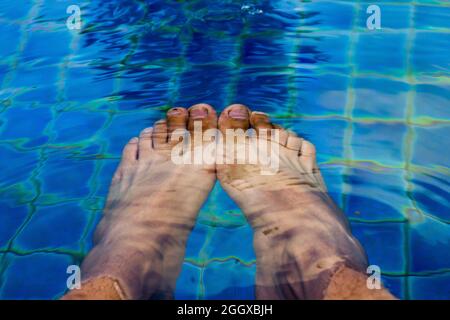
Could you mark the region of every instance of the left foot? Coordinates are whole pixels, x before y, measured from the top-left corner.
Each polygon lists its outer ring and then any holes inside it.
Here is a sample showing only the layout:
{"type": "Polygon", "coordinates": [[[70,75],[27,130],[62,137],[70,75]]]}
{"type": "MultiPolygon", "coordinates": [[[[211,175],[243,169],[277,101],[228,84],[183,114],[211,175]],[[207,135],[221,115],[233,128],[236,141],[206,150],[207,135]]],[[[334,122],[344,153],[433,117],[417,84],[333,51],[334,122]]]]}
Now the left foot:
{"type": "Polygon", "coordinates": [[[118,282],[123,298],[134,299],[146,299],[151,297],[168,298],[172,294],[182,262],[187,238],[194,225],[198,212],[212,189],[216,178],[214,165],[196,164],[175,164],[171,158],[172,145],[171,133],[178,129],[192,129],[194,120],[202,122],[204,130],[216,127],[217,117],[213,107],[200,103],[187,110],[183,108],[172,108],[167,114],[166,119],[156,122],[153,128],[145,129],[139,137],[131,139],[124,149],[122,161],[114,176],[102,219],[96,231],[94,239],[94,247],[83,263],[82,268],[82,275],[85,281],[90,279],[109,278],[118,282]]]}

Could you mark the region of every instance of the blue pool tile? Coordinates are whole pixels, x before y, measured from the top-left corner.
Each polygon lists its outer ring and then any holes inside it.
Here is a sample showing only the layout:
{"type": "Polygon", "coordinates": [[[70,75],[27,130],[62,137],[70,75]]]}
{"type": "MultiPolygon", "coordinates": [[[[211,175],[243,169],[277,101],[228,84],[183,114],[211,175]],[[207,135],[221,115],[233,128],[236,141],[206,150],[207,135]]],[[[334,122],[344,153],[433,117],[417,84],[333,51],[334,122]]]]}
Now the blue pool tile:
{"type": "Polygon", "coordinates": [[[347,98],[347,92],[350,78],[344,75],[328,74],[323,74],[312,77],[304,76],[299,76],[296,80],[296,87],[298,91],[298,104],[293,112],[309,115],[327,115],[331,114],[342,115],[344,114],[347,98]]]}
{"type": "Polygon", "coordinates": [[[15,150],[11,147],[4,145],[0,145],[0,167],[4,169],[0,171],[0,188],[8,187],[14,184],[22,182],[26,180],[30,177],[31,173],[37,166],[39,157],[37,152],[20,152],[15,150]]]}
{"type": "MultiPolygon", "coordinates": [[[[381,265],[385,285],[399,298],[413,298],[449,298],[448,224],[449,218],[448,176],[444,174],[449,162],[447,143],[448,91],[446,83],[449,9],[437,1],[377,0],[382,10],[382,30],[366,30],[366,9],[374,1],[276,1],[241,3],[168,1],[156,0],[149,7],[142,1],[92,2],[83,6],[83,32],[77,37],[65,27],[66,8],[70,3],[66,1],[42,1],[32,22],[25,20],[34,2],[26,1],[19,6],[15,2],[0,1],[0,77],[2,84],[0,102],[0,247],[4,248],[30,213],[28,203],[33,200],[37,210],[11,247],[17,254],[3,254],[1,264],[7,268],[0,285],[0,298],[54,298],[64,291],[70,257],[63,254],[30,254],[27,250],[42,249],[79,250],[83,244],[83,254],[90,248],[92,233],[101,216],[101,209],[124,144],[163,115],[169,104],[187,106],[200,102],[212,103],[219,111],[229,103],[239,102],[270,113],[274,120],[310,140],[317,146],[319,164],[331,195],[353,220],[354,232],[368,251],[370,263],[381,265]],[[60,116],[48,136],[44,129],[53,118],[53,114],[60,116]],[[400,171],[409,159],[413,160],[409,173],[400,171]],[[354,112],[347,117],[345,108],[351,101],[354,112]],[[407,93],[408,99],[410,122],[405,123],[407,93]],[[415,78],[414,88],[402,82],[407,78],[415,78]],[[409,223],[375,222],[405,219],[409,223]],[[16,55],[19,43],[24,45],[22,54],[16,55]],[[368,223],[355,223],[357,219],[372,221],[368,223]],[[359,169],[345,169],[354,165],[359,169]]],[[[216,187],[203,207],[190,238],[176,296],[182,298],[254,298],[254,266],[247,267],[237,261],[252,258],[251,231],[243,214],[221,188],[216,187]],[[239,260],[216,261],[235,255],[239,260]],[[205,269],[195,266],[208,261],[205,269]]]]}
{"type": "Polygon", "coordinates": [[[370,265],[376,265],[380,267],[382,273],[405,273],[406,263],[406,258],[403,249],[406,245],[405,232],[404,233],[405,223],[380,223],[372,224],[351,222],[351,228],[354,236],[360,241],[368,256],[370,265]]]}
{"type": "Polygon", "coordinates": [[[235,228],[241,227],[247,225],[247,221],[243,213],[242,213],[237,205],[223,189],[218,181],[215,186],[200,211],[197,222],[212,227],[235,228]]]}
{"type": "Polygon", "coordinates": [[[425,276],[417,276],[411,277],[410,284],[410,291],[411,299],[432,300],[450,300],[450,272],[445,273],[425,276]]]}
{"type": "Polygon", "coordinates": [[[2,23],[0,26],[0,61],[7,62],[7,59],[15,53],[18,49],[21,34],[19,26],[14,24],[2,23]]]}
{"type": "Polygon", "coordinates": [[[214,231],[214,228],[200,223],[196,223],[195,227],[189,236],[186,247],[185,259],[192,259],[196,260],[200,259],[202,260],[208,258],[203,255],[199,257],[199,254],[202,249],[206,244],[208,239],[210,238],[214,231]]]}
{"type": "Polygon", "coordinates": [[[2,198],[11,206],[25,206],[29,203],[36,198],[39,193],[38,186],[32,179],[26,180],[26,179],[22,181],[12,185],[8,185],[0,189],[0,198],[2,198]]]}
{"type": "MultiPolygon", "coordinates": [[[[154,25],[150,26],[155,30],[163,29],[164,26],[176,27],[180,27],[186,24],[187,20],[186,14],[188,14],[188,10],[185,10],[184,4],[177,1],[172,1],[156,0],[151,3],[151,12],[154,19],[154,25]]],[[[196,3],[191,4],[195,5],[196,3]]],[[[199,5],[201,6],[201,2],[199,5]]]]}
{"type": "Polygon", "coordinates": [[[109,38],[107,34],[105,34],[105,39],[99,39],[100,34],[94,33],[88,33],[79,39],[79,48],[76,55],[71,56],[70,60],[71,66],[80,66],[91,65],[95,69],[99,69],[113,77],[115,76],[114,72],[117,72],[122,69],[121,62],[124,56],[126,56],[129,51],[127,39],[123,37],[123,33],[117,33],[118,38],[114,40],[109,38]],[[101,64],[97,63],[93,64],[92,61],[101,61],[103,62],[101,64]],[[99,44],[101,40],[102,45],[92,45],[95,43],[99,44]],[[111,45],[107,46],[109,42],[111,45]]]}
{"type": "Polygon", "coordinates": [[[13,2],[3,1],[1,2],[0,3],[0,17],[4,19],[11,20],[24,19],[27,15],[31,8],[34,2],[30,1],[24,1],[21,5],[17,5],[17,3],[13,2]]]}
{"type": "Polygon", "coordinates": [[[379,1],[375,2],[371,2],[364,5],[361,5],[357,22],[358,26],[366,30],[366,32],[374,32],[372,33],[380,32],[380,30],[368,30],[366,24],[367,20],[372,13],[367,13],[367,9],[370,5],[375,4],[379,5],[381,16],[381,29],[406,29],[410,27],[411,21],[411,5],[401,5],[397,3],[393,5],[391,4],[378,4],[379,1]]]}
{"type": "Polygon", "coordinates": [[[403,143],[407,128],[405,124],[387,123],[354,123],[352,142],[353,159],[357,160],[365,160],[375,162],[382,166],[401,166],[403,162],[403,143]]]}
{"type": "Polygon", "coordinates": [[[440,222],[424,215],[420,220],[416,219],[411,225],[410,235],[411,241],[410,240],[411,272],[427,272],[441,270],[443,269],[450,270],[450,256],[448,253],[448,249],[450,245],[450,225],[445,223],[440,222]]]}
{"type": "Polygon", "coordinates": [[[415,37],[414,45],[412,55],[412,65],[415,72],[420,73],[440,73],[444,70],[448,70],[448,49],[450,46],[450,34],[446,33],[428,32],[418,32],[415,37]]]}
{"type": "Polygon", "coordinates": [[[241,227],[235,228],[215,227],[208,242],[208,246],[202,250],[202,254],[206,255],[210,258],[214,257],[219,258],[238,257],[247,263],[255,259],[255,254],[253,248],[253,231],[249,224],[241,227]]]}
{"type": "MultiPolygon", "coordinates": [[[[91,12],[96,12],[95,21],[100,24],[104,28],[109,28],[115,30],[121,26],[129,24],[132,25],[136,24],[141,21],[144,16],[146,12],[144,4],[135,2],[130,2],[127,1],[123,2],[92,2],[85,8],[91,12]]],[[[94,19],[87,14],[87,18],[94,19]]]]}
{"type": "Polygon", "coordinates": [[[248,106],[254,110],[258,110],[270,113],[275,112],[282,113],[287,112],[287,103],[289,98],[288,85],[288,75],[281,72],[273,72],[278,69],[270,68],[257,68],[249,67],[240,69],[240,75],[236,91],[237,89],[236,95],[231,103],[241,103],[248,106]],[[260,97],[266,97],[263,99],[260,97]]]}
{"type": "Polygon", "coordinates": [[[25,102],[31,102],[38,101],[42,103],[49,104],[56,103],[57,99],[57,87],[53,84],[46,84],[35,87],[29,88],[25,91],[17,96],[16,101],[25,102]]]}
{"type": "Polygon", "coordinates": [[[188,107],[197,103],[208,103],[215,107],[222,106],[226,97],[225,89],[231,75],[229,67],[218,65],[210,65],[206,66],[194,66],[188,70],[183,72],[179,81],[179,95],[173,104],[188,107]]]}
{"type": "MultiPolygon", "coordinates": [[[[412,2],[412,0],[397,0],[394,2],[399,3],[404,3],[411,4],[412,2]]],[[[369,3],[371,4],[374,2],[370,0],[361,0],[358,2],[365,4],[369,3]]],[[[383,3],[388,3],[392,4],[392,1],[390,0],[379,0],[376,2],[383,3]]],[[[420,3],[422,1],[423,3],[423,1],[427,2],[429,0],[419,0],[418,2],[420,3]]]]}
{"type": "Polygon", "coordinates": [[[396,81],[380,78],[371,77],[369,78],[357,78],[354,83],[355,99],[355,104],[353,114],[356,117],[373,117],[387,119],[398,118],[402,118],[405,116],[405,112],[407,105],[407,97],[408,91],[412,89],[405,82],[396,81]]]}
{"type": "Polygon", "coordinates": [[[94,168],[94,164],[93,161],[73,158],[73,154],[65,151],[58,151],[51,152],[43,167],[39,178],[42,184],[42,188],[41,190],[43,194],[51,194],[58,197],[71,199],[76,198],[82,198],[87,196],[90,191],[88,183],[94,168]]]}
{"type": "Polygon", "coordinates": [[[415,117],[428,117],[436,119],[450,119],[450,108],[448,108],[448,98],[450,95],[450,87],[444,84],[442,85],[436,83],[432,85],[428,84],[420,84],[416,86],[416,90],[414,102],[414,113],[415,117]]]}
{"type": "Polygon", "coordinates": [[[134,63],[148,63],[160,59],[164,59],[179,58],[183,51],[183,43],[180,41],[179,34],[175,32],[171,33],[167,32],[161,32],[149,30],[143,34],[139,43],[139,49],[133,56],[131,62],[134,63]]]}
{"type": "Polygon", "coordinates": [[[55,143],[72,143],[92,138],[103,125],[107,119],[107,114],[99,112],[91,112],[83,110],[78,110],[74,111],[69,111],[60,113],[55,122],[53,129],[56,134],[55,143]]]}
{"type": "Polygon", "coordinates": [[[243,47],[243,62],[245,65],[258,66],[286,66],[290,64],[292,60],[292,53],[294,49],[294,42],[292,38],[274,37],[273,38],[269,37],[250,37],[245,40],[243,47]]]}
{"type": "Polygon", "coordinates": [[[36,102],[37,101],[43,105],[49,105],[55,103],[57,99],[57,80],[59,71],[57,66],[53,65],[52,66],[34,67],[19,66],[15,71],[15,74],[11,82],[11,86],[17,89],[20,89],[19,93],[15,99],[17,101],[28,103],[36,102]]]}
{"type": "Polygon", "coordinates": [[[450,184],[446,175],[436,173],[413,173],[411,181],[413,184],[411,195],[415,201],[416,206],[425,213],[443,220],[450,221],[450,212],[448,208],[450,207],[450,184]]]}
{"type": "Polygon", "coordinates": [[[293,122],[285,121],[286,127],[292,130],[302,137],[310,141],[316,146],[317,154],[317,159],[319,163],[328,161],[335,158],[343,158],[343,154],[344,150],[343,141],[347,124],[345,121],[337,120],[312,120],[299,118],[301,119],[290,120],[293,122]]]}
{"type": "Polygon", "coordinates": [[[350,189],[347,199],[346,207],[350,218],[375,221],[391,220],[400,221],[405,220],[405,213],[412,204],[405,191],[406,187],[403,170],[387,170],[379,172],[353,168],[346,179],[350,189]]]}
{"type": "MultiPolygon", "coordinates": [[[[39,9],[39,17],[35,19],[34,23],[38,25],[41,24],[48,24],[48,21],[53,21],[56,22],[50,26],[57,27],[62,30],[68,30],[66,26],[66,21],[69,15],[66,11],[70,5],[74,4],[67,0],[63,0],[61,1],[53,1],[49,2],[45,1],[42,4],[39,9]]],[[[83,7],[78,3],[74,3],[81,7],[82,19],[83,17],[83,7]]]]}
{"type": "Polygon", "coordinates": [[[450,8],[447,6],[429,6],[420,4],[415,6],[414,27],[417,29],[424,29],[428,30],[437,29],[447,29],[449,25],[448,18],[450,15],[450,8]]]}
{"type": "MultiPolygon", "coordinates": [[[[8,65],[4,64],[3,65],[0,61],[0,83],[2,83],[10,69],[8,65]]],[[[1,122],[0,125],[1,127],[1,122]]]]}
{"type": "Polygon", "coordinates": [[[69,204],[58,205],[52,206],[40,207],[34,212],[32,217],[15,241],[13,245],[21,250],[52,249],[78,250],[81,247],[79,242],[88,221],[87,212],[82,209],[78,204],[71,203],[69,204]]]}
{"type": "Polygon", "coordinates": [[[63,32],[53,32],[35,31],[29,34],[29,38],[23,52],[23,61],[37,60],[39,61],[36,65],[42,66],[43,65],[53,65],[62,62],[63,58],[70,53],[70,47],[71,37],[69,33],[65,31],[63,32]],[[53,44],[51,45],[44,45],[46,44],[53,44]]]}
{"type": "Polygon", "coordinates": [[[352,3],[348,3],[327,1],[321,1],[317,2],[303,3],[301,7],[304,11],[304,17],[302,25],[307,26],[316,26],[320,25],[321,30],[350,30],[353,26],[353,17],[355,13],[354,6],[352,3]]]}
{"type": "Polygon", "coordinates": [[[149,108],[155,108],[168,105],[166,104],[172,97],[170,96],[172,83],[171,80],[174,75],[174,71],[170,69],[159,67],[154,67],[147,70],[130,70],[125,73],[120,78],[117,78],[119,89],[119,91],[115,94],[123,98],[117,102],[118,108],[121,110],[133,110],[149,108]]]}
{"type": "Polygon", "coordinates": [[[441,152],[444,150],[450,150],[450,139],[448,139],[448,134],[450,125],[437,125],[432,127],[415,128],[415,138],[413,149],[412,163],[430,168],[437,166],[447,167],[450,162],[450,152],[441,152]]]}
{"type": "Polygon", "coordinates": [[[188,61],[195,64],[227,62],[234,59],[238,51],[236,40],[230,37],[221,37],[214,34],[206,34],[199,32],[192,33],[192,38],[186,53],[186,57],[188,61]]]}
{"type": "Polygon", "coordinates": [[[342,75],[348,74],[350,71],[349,65],[350,36],[347,34],[324,34],[319,37],[313,34],[311,35],[304,34],[301,39],[299,51],[299,62],[304,63],[308,65],[315,64],[322,70],[330,71],[335,73],[338,72],[342,75]],[[339,51],[335,49],[339,47],[339,51]]]}
{"type": "MultiPolygon", "coordinates": [[[[0,130],[0,139],[11,140],[25,138],[31,140],[35,140],[40,137],[45,137],[43,132],[52,117],[51,110],[46,106],[33,108],[26,105],[12,105],[2,116],[4,117],[5,125],[2,131],[0,130]],[[35,120],[39,118],[39,122],[35,120]]],[[[45,140],[41,142],[45,143],[45,140]]]]}
{"type": "Polygon", "coordinates": [[[101,75],[99,71],[91,70],[90,68],[82,67],[74,67],[66,69],[65,94],[67,99],[76,101],[80,103],[87,102],[91,100],[98,99],[108,96],[112,93],[114,80],[101,75]]]}
{"type": "Polygon", "coordinates": [[[15,235],[16,231],[25,221],[29,213],[29,208],[24,205],[18,205],[5,200],[3,198],[0,202],[0,249],[6,249],[7,245],[11,238],[15,235]]]}
{"type": "Polygon", "coordinates": [[[280,33],[281,29],[287,32],[295,32],[297,27],[301,24],[302,19],[300,13],[296,11],[296,3],[288,1],[279,1],[275,2],[254,2],[256,3],[248,2],[242,4],[240,8],[242,17],[245,22],[248,29],[248,33],[252,34],[268,32],[273,33],[280,33]]]}
{"type": "Polygon", "coordinates": [[[203,281],[209,285],[205,288],[205,299],[254,299],[254,281],[256,266],[244,266],[235,259],[231,259],[223,262],[215,261],[209,264],[205,269],[203,275],[203,281]],[[222,276],[227,273],[227,277],[222,276]]]}
{"type": "Polygon", "coordinates": [[[406,298],[405,291],[404,289],[408,280],[405,276],[392,276],[382,275],[382,282],[384,287],[392,294],[397,298],[400,299],[404,299],[406,298]]]}
{"type": "Polygon", "coordinates": [[[199,284],[201,276],[201,270],[199,267],[186,263],[182,264],[182,269],[179,276],[177,280],[176,289],[174,295],[176,300],[180,299],[193,300],[197,299],[200,288],[199,284]]]}
{"type": "Polygon", "coordinates": [[[240,3],[226,2],[228,3],[220,2],[199,1],[195,2],[190,2],[180,11],[184,13],[185,17],[190,22],[193,32],[206,32],[210,34],[216,33],[217,34],[228,35],[237,37],[242,31],[245,18],[243,13],[239,12],[241,5],[240,3]]]}
{"type": "Polygon", "coordinates": [[[8,267],[4,275],[4,280],[0,289],[0,299],[11,299],[15,300],[30,299],[53,299],[62,295],[67,289],[66,283],[69,275],[66,272],[68,266],[73,264],[71,257],[67,255],[46,253],[38,253],[24,256],[17,256],[10,254],[6,255],[8,267]]]}
{"type": "Polygon", "coordinates": [[[214,211],[214,214],[218,217],[223,217],[227,218],[230,212],[239,210],[239,208],[235,202],[231,198],[222,187],[218,181],[216,183],[213,190],[207,202],[204,207],[210,211],[214,211]],[[217,206],[218,202],[220,202],[220,206],[217,206]]]}
{"type": "Polygon", "coordinates": [[[355,62],[358,72],[374,72],[380,74],[392,74],[403,75],[405,72],[406,62],[406,33],[389,33],[380,31],[376,33],[368,32],[360,35],[357,42],[355,52],[355,62]],[[393,52],[397,53],[394,55],[391,53],[393,52]]]}

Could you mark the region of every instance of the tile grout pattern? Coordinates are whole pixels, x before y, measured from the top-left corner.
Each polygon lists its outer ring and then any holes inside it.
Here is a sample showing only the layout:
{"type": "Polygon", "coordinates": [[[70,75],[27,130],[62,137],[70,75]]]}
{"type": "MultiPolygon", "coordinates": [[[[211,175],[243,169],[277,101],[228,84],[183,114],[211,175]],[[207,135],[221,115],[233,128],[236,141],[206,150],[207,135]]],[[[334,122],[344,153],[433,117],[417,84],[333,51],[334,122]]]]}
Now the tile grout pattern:
{"type": "MultiPolygon", "coordinates": [[[[448,166],[440,164],[427,167],[413,163],[416,128],[428,130],[442,127],[447,128],[450,124],[450,119],[445,116],[416,116],[414,107],[417,85],[439,85],[448,86],[448,74],[443,76],[441,71],[429,73],[417,80],[413,71],[412,53],[416,40],[412,34],[448,32],[448,26],[437,30],[420,30],[414,28],[414,5],[408,2],[411,11],[405,51],[407,64],[405,75],[366,73],[359,73],[354,62],[349,83],[346,91],[349,95],[344,112],[304,113],[299,100],[305,93],[297,81],[300,72],[305,71],[311,76],[347,76],[346,71],[333,71],[334,64],[326,64],[323,70],[316,66],[311,72],[296,62],[306,41],[317,37],[334,33],[299,24],[295,26],[296,40],[300,43],[285,65],[261,66],[244,61],[248,41],[260,37],[260,33],[252,31],[252,25],[247,21],[234,41],[239,43],[234,52],[235,69],[230,72],[234,75],[227,82],[226,99],[229,103],[239,99],[239,87],[246,78],[246,68],[252,67],[257,72],[274,69],[288,75],[288,105],[286,109],[268,110],[277,120],[295,129],[298,123],[328,121],[345,122],[348,128],[344,131],[343,152],[340,157],[335,155],[321,160],[321,167],[327,169],[344,167],[343,195],[342,205],[353,225],[367,225],[402,224],[404,261],[402,270],[383,272],[387,276],[404,278],[402,297],[411,298],[411,284],[408,276],[426,276],[436,274],[450,274],[450,264],[444,268],[418,271],[411,269],[410,250],[414,248],[410,241],[410,230],[411,218],[405,208],[402,217],[390,218],[382,217],[377,220],[352,215],[348,202],[352,195],[352,172],[357,169],[379,172],[402,171],[409,209],[415,209],[416,214],[446,225],[450,225],[450,216],[437,216],[418,208],[414,195],[414,175],[425,173],[432,174],[437,173],[445,177],[449,175],[448,166]],[[384,78],[407,84],[407,110],[404,117],[355,116],[357,90],[355,82],[369,77],[384,78]],[[398,125],[405,126],[407,131],[403,145],[404,161],[399,163],[386,163],[368,158],[357,158],[354,153],[354,136],[357,132],[357,126],[398,125]],[[303,42],[298,36],[304,36],[303,42]]],[[[118,150],[110,147],[119,147],[119,143],[113,143],[107,134],[117,118],[130,116],[134,119],[149,117],[152,121],[161,116],[165,107],[156,110],[142,109],[121,110],[120,88],[130,84],[126,81],[130,69],[142,70],[148,63],[132,63],[143,43],[142,34],[129,38],[126,48],[131,48],[126,55],[116,73],[111,98],[88,102],[86,108],[64,96],[69,79],[65,74],[74,64],[77,53],[73,46],[87,35],[72,35],[72,50],[62,58],[58,68],[63,75],[59,80],[56,103],[50,105],[51,119],[41,134],[50,138],[40,146],[27,147],[23,138],[16,139],[0,138],[0,147],[12,148],[18,152],[31,153],[38,152],[39,158],[29,177],[14,185],[19,189],[17,199],[20,204],[29,208],[27,217],[5,247],[0,241],[0,297],[9,297],[4,294],[8,275],[7,271],[12,268],[10,256],[22,256],[53,253],[69,256],[71,261],[78,263],[89,248],[88,239],[96,222],[100,216],[104,185],[100,181],[104,176],[105,163],[116,163],[119,155],[118,150]],[[24,249],[16,246],[16,241],[36,215],[36,211],[64,203],[79,204],[87,216],[87,222],[78,241],[79,249],[67,249],[63,247],[24,249]],[[65,157],[91,162],[94,168],[86,183],[88,190],[77,197],[66,195],[58,201],[42,190],[45,180],[42,173],[55,153],[65,149],[69,151],[65,157]],[[94,133],[83,140],[67,143],[59,141],[57,122],[65,113],[76,112],[86,109],[90,115],[96,113],[105,117],[104,123],[94,133]],[[86,144],[94,143],[99,149],[95,151],[85,151],[86,144]],[[26,182],[31,182],[36,190],[23,192],[26,182]],[[25,195],[33,198],[26,201],[20,198],[25,195]]],[[[210,255],[211,248],[217,228],[207,227],[207,234],[197,257],[186,257],[186,264],[200,268],[196,298],[207,298],[209,281],[205,280],[206,269],[212,264],[236,261],[243,266],[254,266],[254,257],[250,254],[248,259],[232,255],[225,258],[210,255]]],[[[167,89],[167,107],[183,100],[181,94],[184,89],[183,77],[193,69],[210,65],[188,61],[189,48],[193,41],[193,30],[181,30],[190,34],[183,41],[177,64],[173,66],[163,59],[153,61],[154,66],[169,66],[175,86],[167,89]]],[[[366,2],[344,2],[352,8],[354,20],[352,26],[355,39],[348,54],[350,63],[357,61],[356,53],[361,37],[367,31],[357,26],[360,9],[366,2]]],[[[10,98],[22,94],[12,91],[14,76],[9,76],[3,81],[0,96],[3,101],[0,116],[23,103],[10,98]]],[[[22,51],[27,45],[27,29],[23,27],[16,64],[12,64],[14,72],[18,73],[22,51]]],[[[203,220],[211,224],[211,209],[217,201],[221,191],[212,196],[204,211],[203,220]]],[[[38,18],[38,8],[44,8],[47,2],[35,1],[29,12],[31,22],[38,18]]],[[[188,21],[192,10],[187,3],[182,3],[182,13],[188,21]]],[[[0,200],[11,188],[2,184],[0,188],[0,200]]],[[[270,41],[288,32],[276,30],[275,34],[265,40],[270,41]]],[[[122,29],[120,24],[116,29],[99,29],[106,34],[122,29]]],[[[449,7],[445,2],[437,2],[432,6],[449,7]]],[[[145,2],[135,1],[136,6],[144,8],[145,2]]],[[[144,12],[140,23],[144,23],[148,15],[144,12]]],[[[50,295],[57,296],[62,291],[55,291],[50,295]]],[[[83,3],[87,7],[91,6],[92,1],[83,3]]],[[[218,68],[220,64],[214,62],[213,66],[218,68]]],[[[238,221],[237,226],[243,226],[242,221],[238,221]]],[[[311,7],[317,4],[303,4],[311,7]]]]}

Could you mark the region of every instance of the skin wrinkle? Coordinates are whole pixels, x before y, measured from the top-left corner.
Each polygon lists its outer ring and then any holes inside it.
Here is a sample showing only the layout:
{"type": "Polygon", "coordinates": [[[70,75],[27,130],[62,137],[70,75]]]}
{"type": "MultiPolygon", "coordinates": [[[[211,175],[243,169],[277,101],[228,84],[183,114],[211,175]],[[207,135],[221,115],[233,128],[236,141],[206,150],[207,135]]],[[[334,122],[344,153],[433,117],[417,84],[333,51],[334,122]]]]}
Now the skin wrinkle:
{"type": "MultiPolygon", "coordinates": [[[[225,109],[218,120],[215,111],[209,105],[199,104],[190,109],[176,108],[169,111],[166,120],[157,122],[154,129],[142,132],[139,143],[132,142],[125,148],[123,160],[113,179],[103,218],[95,234],[95,246],[83,263],[82,270],[88,288],[97,281],[106,281],[106,285],[122,298],[133,299],[158,298],[171,298],[183,260],[187,238],[194,225],[198,211],[212,188],[217,177],[225,190],[240,207],[254,230],[254,246],[257,259],[256,294],[257,299],[308,299],[339,298],[339,288],[348,287],[348,292],[340,296],[359,298],[390,295],[387,291],[375,293],[368,292],[365,286],[367,258],[359,242],[351,235],[350,226],[344,214],[331,199],[316,163],[315,148],[311,143],[280,127],[273,125],[267,115],[253,112],[243,105],[233,105],[225,109]],[[216,165],[176,165],[170,161],[170,153],[173,143],[168,135],[176,128],[194,129],[194,117],[203,118],[202,129],[218,127],[223,134],[228,129],[254,129],[257,133],[253,141],[272,138],[261,133],[263,128],[278,128],[282,144],[275,149],[272,140],[267,149],[279,153],[279,170],[270,176],[260,175],[264,166],[260,164],[229,164],[226,160],[240,149],[246,150],[246,158],[251,159],[249,139],[240,140],[231,135],[233,141],[239,144],[233,152],[217,152],[225,158],[216,165]],[[231,115],[245,115],[249,118],[234,119],[231,115]]],[[[225,134],[224,149],[229,143],[225,134]]]]}
{"type": "MultiPolygon", "coordinates": [[[[257,261],[257,284],[256,297],[267,299],[322,299],[325,291],[339,265],[348,265],[363,275],[367,266],[366,255],[358,242],[351,234],[348,221],[329,196],[316,162],[315,149],[311,143],[291,133],[286,134],[283,130],[279,137],[287,137],[285,146],[279,146],[279,170],[272,176],[260,176],[261,166],[247,164],[240,167],[221,165],[217,165],[217,176],[226,192],[234,199],[244,213],[255,232],[254,245],[257,261]]],[[[226,123],[227,113],[223,112],[219,120],[219,129],[229,128],[229,125],[221,128],[220,123],[226,123]]],[[[258,120],[251,122],[256,126],[260,123],[270,123],[268,117],[262,120],[258,114],[258,120]]],[[[237,128],[247,128],[241,122],[237,128]]]]}
{"type": "MultiPolygon", "coordinates": [[[[129,299],[146,299],[150,297],[163,296],[169,297],[175,288],[175,284],[183,259],[187,238],[194,225],[199,210],[212,189],[216,178],[214,166],[206,165],[177,165],[173,163],[170,156],[171,148],[167,132],[174,126],[169,123],[177,118],[172,116],[168,120],[156,122],[154,128],[141,132],[139,144],[133,140],[125,148],[121,163],[114,176],[106,203],[103,217],[94,235],[94,247],[81,265],[83,281],[109,277],[118,282],[129,299]]],[[[215,110],[203,104],[200,108],[210,108],[208,115],[208,125],[216,126],[215,110]]]]}

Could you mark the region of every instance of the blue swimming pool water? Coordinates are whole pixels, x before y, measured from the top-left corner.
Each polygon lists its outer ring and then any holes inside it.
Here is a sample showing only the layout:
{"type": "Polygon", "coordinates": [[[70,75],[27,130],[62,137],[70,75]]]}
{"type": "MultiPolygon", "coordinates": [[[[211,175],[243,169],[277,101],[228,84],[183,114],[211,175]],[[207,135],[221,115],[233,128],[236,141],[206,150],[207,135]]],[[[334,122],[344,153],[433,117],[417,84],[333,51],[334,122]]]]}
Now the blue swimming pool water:
{"type": "MultiPolygon", "coordinates": [[[[381,267],[385,285],[401,299],[450,299],[450,170],[450,77],[450,2],[443,1],[274,1],[190,1],[21,0],[13,1],[0,0],[0,299],[56,299],[66,290],[67,265],[79,264],[91,246],[91,235],[100,218],[110,179],[119,160],[121,149],[128,139],[160,118],[169,107],[206,102],[220,109],[235,101],[269,113],[279,123],[296,131],[316,144],[321,169],[331,194],[350,219],[353,231],[368,253],[371,263],[381,267]],[[66,8],[74,4],[81,6],[82,31],[68,30],[66,8]],[[382,9],[381,30],[366,29],[367,7],[375,3],[382,9]]],[[[177,299],[254,298],[255,257],[252,247],[252,232],[236,205],[217,187],[203,208],[198,222],[189,240],[186,256],[176,293],[177,299]]]]}

